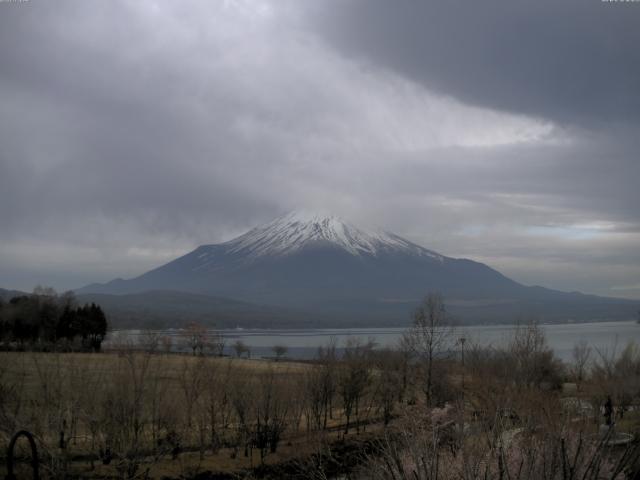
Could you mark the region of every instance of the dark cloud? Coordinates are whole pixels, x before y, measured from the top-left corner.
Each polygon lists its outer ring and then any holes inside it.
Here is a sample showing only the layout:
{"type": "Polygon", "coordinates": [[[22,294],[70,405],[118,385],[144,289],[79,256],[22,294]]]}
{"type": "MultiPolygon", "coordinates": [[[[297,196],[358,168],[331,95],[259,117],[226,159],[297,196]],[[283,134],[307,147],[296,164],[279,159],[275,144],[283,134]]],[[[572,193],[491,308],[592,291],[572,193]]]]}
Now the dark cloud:
{"type": "Polygon", "coordinates": [[[640,8],[632,3],[573,0],[541,0],[532,2],[493,0],[475,4],[457,0],[441,2],[390,2],[383,0],[352,0],[342,3],[339,9],[329,2],[318,5],[309,21],[320,34],[342,51],[377,64],[381,63],[431,88],[454,96],[470,103],[572,123],[603,126],[607,122],[638,122],[640,118],[640,50],[636,47],[640,42],[640,8]]]}
{"type": "Polygon", "coordinates": [[[138,274],[201,244],[225,240],[286,210],[301,207],[331,209],[359,223],[380,225],[445,254],[467,256],[485,261],[519,280],[564,289],[640,297],[637,246],[640,237],[638,139],[638,29],[631,28],[640,12],[636,5],[593,2],[484,2],[481,7],[455,2],[412,4],[355,1],[335,3],[166,1],[48,2],[33,0],[21,3],[0,3],[0,220],[0,286],[24,289],[41,282],[63,288],[138,274]]]}

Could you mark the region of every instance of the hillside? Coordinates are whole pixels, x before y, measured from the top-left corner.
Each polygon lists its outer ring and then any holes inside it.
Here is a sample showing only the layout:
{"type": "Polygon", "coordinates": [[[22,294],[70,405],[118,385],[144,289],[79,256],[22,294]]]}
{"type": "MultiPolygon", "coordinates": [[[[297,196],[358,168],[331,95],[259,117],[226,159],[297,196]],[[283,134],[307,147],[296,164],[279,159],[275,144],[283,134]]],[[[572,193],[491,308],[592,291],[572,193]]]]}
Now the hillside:
{"type": "Polygon", "coordinates": [[[227,298],[173,291],[155,291],[121,295],[101,294],[81,294],[76,297],[81,304],[93,302],[102,306],[107,314],[112,328],[180,328],[191,322],[196,322],[210,327],[223,328],[247,327],[264,328],[282,328],[294,325],[299,325],[311,328],[319,326],[318,320],[306,313],[290,309],[248,303],[227,298]]]}

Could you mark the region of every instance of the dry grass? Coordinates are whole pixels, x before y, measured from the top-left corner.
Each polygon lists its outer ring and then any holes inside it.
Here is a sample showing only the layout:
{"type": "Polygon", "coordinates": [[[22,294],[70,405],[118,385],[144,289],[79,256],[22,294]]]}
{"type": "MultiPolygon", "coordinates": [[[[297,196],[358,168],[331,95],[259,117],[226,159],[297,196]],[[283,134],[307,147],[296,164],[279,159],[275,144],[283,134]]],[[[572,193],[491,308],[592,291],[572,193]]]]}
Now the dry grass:
{"type": "MultiPolygon", "coordinates": [[[[121,460],[131,451],[138,456],[139,473],[149,468],[148,475],[152,478],[189,476],[199,471],[233,472],[256,466],[262,461],[256,450],[249,449],[250,455],[245,457],[243,441],[238,439],[240,428],[231,397],[239,388],[243,393],[236,394],[255,409],[267,377],[277,387],[274,392],[289,403],[288,425],[277,452],[266,455],[265,463],[275,463],[310,454],[317,442],[311,440],[319,433],[306,431],[305,413],[297,416],[297,426],[293,425],[293,403],[298,402],[304,374],[315,367],[307,363],[229,358],[197,357],[186,355],[145,354],[141,352],[77,353],[29,353],[1,352],[0,357],[0,413],[8,414],[15,424],[0,425],[0,449],[4,452],[12,433],[23,428],[36,434],[40,450],[49,454],[50,460],[44,471],[63,471],[86,476],[124,478],[115,460],[108,466],[102,465],[98,455],[105,445],[114,443],[114,435],[125,435],[109,424],[137,419],[143,424],[135,438],[128,432],[122,441],[121,460]],[[219,409],[225,408],[229,418],[218,426],[223,438],[219,449],[207,447],[202,452],[202,429],[210,427],[207,417],[210,398],[215,398],[219,409]],[[180,436],[180,452],[176,459],[166,447],[161,454],[155,452],[158,440],[166,439],[173,430],[180,436]],[[59,448],[59,431],[65,431],[66,447],[64,451],[59,448]],[[197,398],[191,401],[186,391],[195,380],[193,391],[197,398]],[[138,412],[135,401],[138,392],[141,397],[138,412]],[[191,413],[187,414],[187,403],[193,402],[191,413]],[[115,416],[123,411],[130,417],[115,416]],[[239,445],[225,445],[238,440],[239,445]],[[60,462],[68,462],[64,468],[60,462]]],[[[322,433],[323,441],[340,436],[341,419],[339,409],[335,408],[334,418],[329,424],[333,431],[322,433]]],[[[256,421],[252,410],[249,421],[256,421]]]]}
{"type": "MultiPolygon", "coordinates": [[[[32,384],[38,379],[38,363],[46,368],[57,367],[68,370],[80,365],[87,367],[98,375],[105,372],[111,371],[115,368],[123,355],[116,351],[104,353],[59,353],[25,352],[0,352],[0,367],[7,372],[9,380],[24,377],[27,382],[32,384]]],[[[237,369],[258,373],[273,369],[284,372],[293,373],[302,372],[309,368],[309,364],[289,361],[274,361],[258,359],[240,359],[229,357],[218,358],[208,357],[208,361],[213,365],[225,365],[232,362],[237,369]]],[[[193,363],[200,358],[189,355],[176,354],[164,355],[159,354],[153,356],[161,360],[165,369],[162,375],[168,378],[175,377],[185,362],[193,363]]],[[[142,357],[146,354],[141,352],[134,355],[142,357]]]]}

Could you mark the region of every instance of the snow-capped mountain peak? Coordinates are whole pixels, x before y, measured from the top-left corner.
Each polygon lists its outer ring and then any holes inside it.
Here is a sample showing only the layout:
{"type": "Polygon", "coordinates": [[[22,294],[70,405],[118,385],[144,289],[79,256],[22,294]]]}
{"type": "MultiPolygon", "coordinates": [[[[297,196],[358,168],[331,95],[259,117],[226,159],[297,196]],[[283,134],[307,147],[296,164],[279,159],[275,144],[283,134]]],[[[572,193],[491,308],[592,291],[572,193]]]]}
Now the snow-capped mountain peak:
{"type": "Polygon", "coordinates": [[[242,254],[250,258],[265,256],[280,256],[294,253],[305,247],[322,244],[329,244],[356,256],[376,256],[384,251],[389,252],[399,251],[421,256],[428,256],[442,262],[444,257],[405,240],[393,234],[382,231],[369,232],[361,229],[335,215],[305,211],[293,211],[254,229],[224,244],[228,253],[242,254]]]}

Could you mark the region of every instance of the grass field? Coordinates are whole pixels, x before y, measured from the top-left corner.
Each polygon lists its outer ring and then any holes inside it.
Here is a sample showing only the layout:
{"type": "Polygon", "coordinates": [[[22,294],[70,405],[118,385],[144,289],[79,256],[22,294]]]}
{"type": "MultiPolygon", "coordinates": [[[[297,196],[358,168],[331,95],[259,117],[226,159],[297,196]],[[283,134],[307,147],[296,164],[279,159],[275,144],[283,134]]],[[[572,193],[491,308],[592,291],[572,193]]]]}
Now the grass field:
{"type": "Polygon", "coordinates": [[[310,430],[302,398],[306,375],[314,369],[313,365],[298,362],[151,354],[129,352],[95,353],[0,353],[0,413],[3,419],[0,435],[0,447],[4,453],[12,432],[23,428],[35,434],[49,473],[64,471],[80,475],[126,477],[128,469],[137,469],[136,475],[180,477],[204,470],[231,472],[253,467],[261,463],[272,464],[310,455],[318,444],[312,437],[320,434],[324,440],[338,437],[342,420],[338,408],[332,410],[327,430],[321,434],[310,430]],[[282,431],[277,451],[257,453],[254,440],[256,424],[268,425],[275,420],[282,431]],[[106,456],[113,457],[108,465],[102,465],[106,456]],[[64,448],[60,448],[61,434],[64,438],[64,448]]]}
{"type": "Polygon", "coordinates": [[[324,353],[313,363],[152,353],[129,349],[96,354],[64,353],[0,353],[0,451],[4,452],[12,434],[23,428],[35,434],[41,457],[42,478],[193,478],[206,471],[224,474],[216,478],[283,478],[283,467],[303,475],[316,463],[318,453],[329,456],[327,463],[346,468],[328,475],[333,479],[359,462],[376,470],[382,480],[387,466],[359,452],[350,460],[336,459],[336,452],[363,449],[369,440],[383,440],[376,455],[397,466],[412,468],[426,458],[441,458],[449,473],[441,478],[463,478],[464,461],[472,460],[487,471],[486,478],[499,478],[507,456],[514,465],[525,459],[533,473],[526,480],[563,478],[556,468],[559,456],[583,470],[597,456],[604,475],[624,456],[624,468],[640,470],[640,442],[635,441],[623,451],[600,442],[608,402],[610,420],[616,422],[615,433],[640,437],[640,417],[637,406],[640,365],[640,349],[631,344],[616,358],[596,360],[580,375],[554,358],[551,351],[542,347],[530,348],[531,342],[515,342],[509,351],[468,349],[465,365],[453,358],[436,360],[430,378],[423,359],[398,351],[378,351],[366,345],[348,345],[342,357],[324,353]],[[426,378],[431,379],[432,397],[426,396],[426,378]],[[456,456],[459,448],[466,448],[464,456],[456,456]],[[270,476],[258,474],[272,467],[270,476]],[[539,477],[553,470],[553,476],[539,477]]]}

